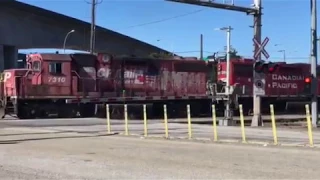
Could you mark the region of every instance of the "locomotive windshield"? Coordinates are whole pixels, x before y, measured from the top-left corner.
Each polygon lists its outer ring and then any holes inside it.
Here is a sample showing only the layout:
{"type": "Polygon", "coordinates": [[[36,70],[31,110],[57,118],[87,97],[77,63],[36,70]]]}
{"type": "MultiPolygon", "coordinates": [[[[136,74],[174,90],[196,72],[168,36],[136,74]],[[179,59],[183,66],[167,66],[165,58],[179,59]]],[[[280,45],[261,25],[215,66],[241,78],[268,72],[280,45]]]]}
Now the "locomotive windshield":
{"type": "Polygon", "coordinates": [[[36,61],[32,62],[32,67],[33,71],[40,71],[41,69],[41,62],[39,61],[36,61]]]}

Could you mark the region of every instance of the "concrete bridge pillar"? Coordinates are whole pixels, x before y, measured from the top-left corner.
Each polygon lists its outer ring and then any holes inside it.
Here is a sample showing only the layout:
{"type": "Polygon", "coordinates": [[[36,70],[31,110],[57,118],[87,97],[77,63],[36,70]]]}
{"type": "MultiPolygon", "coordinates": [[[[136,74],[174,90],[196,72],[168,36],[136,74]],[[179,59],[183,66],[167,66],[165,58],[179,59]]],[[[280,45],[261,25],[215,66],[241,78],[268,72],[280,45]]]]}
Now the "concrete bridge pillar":
{"type": "Polygon", "coordinates": [[[3,45],[0,45],[0,74],[4,69],[4,61],[5,63],[4,56],[4,50],[3,45]]]}
{"type": "Polygon", "coordinates": [[[15,68],[17,67],[18,53],[18,48],[17,48],[14,46],[0,45],[0,72],[1,72],[5,69],[15,68]]]}

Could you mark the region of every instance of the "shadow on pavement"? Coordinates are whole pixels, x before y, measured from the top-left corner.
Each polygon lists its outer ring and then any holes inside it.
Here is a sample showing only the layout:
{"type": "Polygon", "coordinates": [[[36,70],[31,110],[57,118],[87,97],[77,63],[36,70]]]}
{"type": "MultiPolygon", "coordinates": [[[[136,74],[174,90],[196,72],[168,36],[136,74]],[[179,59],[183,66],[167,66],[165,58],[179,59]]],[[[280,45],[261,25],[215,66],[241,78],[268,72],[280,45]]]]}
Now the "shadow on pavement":
{"type": "MultiPolygon", "coordinates": [[[[0,140],[0,144],[15,144],[28,141],[33,141],[44,140],[61,139],[69,139],[82,138],[99,137],[109,136],[118,135],[118,133],[114,133],[110,134],[105,134],[89,135],[78,136],[74,135],[70,136],[56,137],[47,137],[31,138],[27,138],[12,140],[0,140]]],[[[53,134],[51,133],[46,133],[49,134],[53,134]]]]}
{"type": "Polygon", "coordinates": [[[2,135],[2,137],[7,136],[12,136],[27,135],[34,135],[49,134],[56,134],[67,133],[71,133],[76,131],[60,131],[58,132],[44,132],[30,133],[23,133],[9,134],[0,134],[0,138],[2,135]]]}
{"type": "Polygon", "coordinates": [[[4,142],[0,141],[0,145],[7,144],[17,144],[19,142],[15,141],[9,140],[4,142]]]}

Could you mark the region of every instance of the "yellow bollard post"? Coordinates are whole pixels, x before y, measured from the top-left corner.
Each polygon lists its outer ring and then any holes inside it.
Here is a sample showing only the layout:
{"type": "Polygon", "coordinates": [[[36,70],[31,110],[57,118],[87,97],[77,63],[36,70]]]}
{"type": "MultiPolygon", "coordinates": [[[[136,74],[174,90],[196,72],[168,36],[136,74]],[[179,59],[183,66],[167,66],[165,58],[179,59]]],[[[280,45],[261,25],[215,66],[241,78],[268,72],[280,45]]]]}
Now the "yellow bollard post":
{"type": "Polygon", "coordinates": [[[276,126],[275,116],[274,112],[274,108],[273,104],[270,104],[270,112],[272,124],[273,137],[274,141],[274,145],[277,145],[278,143],[277,131],[276,126]]]}
{"type": "Polygon", "coordinates": [[[148,134],[147,123],[147,113],[146,106],[144,103],[143,107],[143,111],[144,123],[144,135],[146,138],[148,134]]]}
{"type": "Polygon", "coordinates": [[[312,129],[311,118],[309,106],[308,104],[305,105],[306,113],[307,124],[308,130],[309,144],[312,148],[314,144],[313,143],[313,136],[312,129]]]}
{"type": "Polygon", "coordinates": [[[165,138],[168,138],[169,134],[168,136],[168,127],[167,112],[167,106],[166,105],[162,106],[164,107],[164,118],[165,132],[165,138]]]}
{"type": "Polygon", "coordinates": [[[242,138],[242,142],[245,143],[246,143],[246,139],[245,130],[244,123],[243,108],[241,103],[239,106],[240,118],[241,128],[242,138]]]}
{"type": "Polygon", "coordinates": [[[216,111],[214,103],[212,106],[212,117],[213,125],[214,137],[214,141],[217,141],[218,139],[217,128],[217,124],[216,120],[217,122],[216,115],[216,111]]]}
{"type": "Polygon", "coordinates": [[[127,108],[127,104],[125,104],[124,107],[124,111],[125,125],[125,135],[129,135],[128,124],[128,119],[127,108]]]}
{"type": "Polygon", "coordinates": [[[107,125],[107,129],[108,133],[111,133],[110,116],[109,104],[107,104],[106,107],[106,111],[107,125]]]}
{"type": "Polygon", "coordinates": [[[192,126],[191,119],[190,110],[190,106],[188,103],[187,108],[187,112],[188,126],[188,131],[189,139],[192,139],[192,126]]]}

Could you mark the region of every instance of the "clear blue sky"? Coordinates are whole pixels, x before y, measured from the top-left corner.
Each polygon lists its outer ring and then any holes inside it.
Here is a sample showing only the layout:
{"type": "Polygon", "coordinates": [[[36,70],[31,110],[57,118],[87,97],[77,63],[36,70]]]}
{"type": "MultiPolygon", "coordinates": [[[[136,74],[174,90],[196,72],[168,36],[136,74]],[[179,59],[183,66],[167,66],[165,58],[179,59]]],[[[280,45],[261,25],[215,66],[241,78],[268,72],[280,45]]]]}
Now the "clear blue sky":
{"type": "MultiPolygon", "coordinates": [[[[97,25],[101,26],[138,39],[143,41],[177,53],[184,56],[199,56],[199,52],[188,52],[191,51],[199,51],[199,40],[200,34],[204,34],[204,51],[209,52],[221,51],[226,44],[226,33],[213,30],[216,28],[231,25],[234,29],[232,32],[232,46],[236,48],[242,56],[252,56],[253,44],[252,40],[253,34],[253,29],[249,27],[253,22],[253,18],[243,13],[209,8],[199,6],[168,2],[161,0],[103,0],[103,2],[97,6],[97,25]],[[188,15],[179,17],[157,23],[152,23],[148,25],[138,26],[138,25],[161,20],[177,16],[188,14],[188,15]]],[[[266,48],[271,56],[270,61],[277,61],[282,60],[282,54],[278,50],[285,49],[287,53],[287,61],[294,62],[308,62],[308,58],[310,50],[310,26],[311,22],[310,13],[310,2],[306,0],[263,0],[264,13],[263,18],[263,37],[268,36],[270,40],[266,48]],[[274,44],[282,44],[277,46],[274,44]]],[[[90,22],[90,5],[83,0],[20,0],[20,1],[43,8],[90,22]]],[[[254,0],[234,0],[237,5],[250,6],[254,0]]],[[[218,3],[224,0],[216,0],[218,3]]]]}

